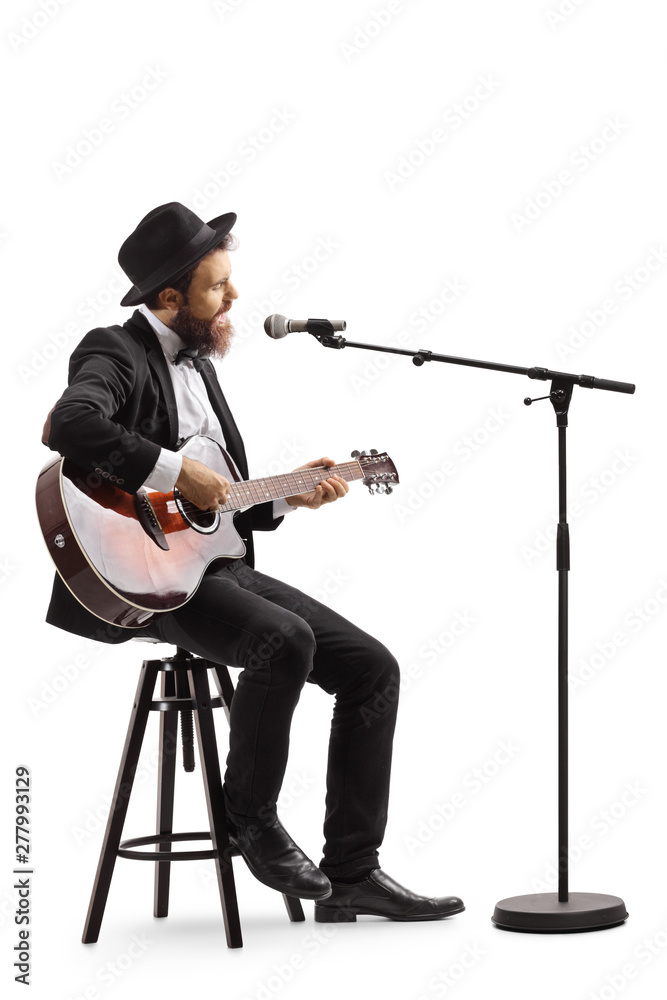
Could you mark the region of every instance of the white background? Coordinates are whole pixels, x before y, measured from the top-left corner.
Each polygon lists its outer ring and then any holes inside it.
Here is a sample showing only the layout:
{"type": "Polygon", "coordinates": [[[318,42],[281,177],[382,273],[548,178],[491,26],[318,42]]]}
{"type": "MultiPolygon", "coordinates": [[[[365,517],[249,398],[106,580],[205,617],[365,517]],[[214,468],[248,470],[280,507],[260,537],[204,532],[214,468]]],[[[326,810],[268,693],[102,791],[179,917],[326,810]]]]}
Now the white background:
{"type": "MultiPolygon", "coordinates": [[[[1,552],[6,692],[3,731],[2,976],[13,991],[13,783],[17,764],[33,769],[33,997],[45,998],[219,995],[231,998],[377,996],[407,1000],[437,997],[655,997],[667,979],[664,838],[664,608],[667,601],[663,455],[665,233],[664,35],[657,3],[619,0],[467,0],[317,4],[303,0],[25,2],[3,6],[4,177],[0,251],[4,283],[5,525],[1,552]],[[343,462],[353,448],[388,450],[402,481],[391,497],[370,497],[359,484],[335,507],[290,515],[278,531],[257,538],[257,566],[314,594],[385,642],[401,661],[405,679],[396,737],[389,824],[381,858],[384,869],[417,892],[462,895],[467,911],[447,921],[409,925],[365,918],[321,938],[321,924],[288,924],[281,899],[236,864],[245,949],[227,951],[211,862],[183,864],[174,871],[170,917],[152,919],[152,866],[119,860],[98,945],[82,946],[80,938],[140,661],[169,647],[93,645],[43,623],[53,572],[33,511],[33,483],[48,454],[39,442],[44,417],[66,385],[68,356],[87,329],[125,321],[119,301],[129,285],[115,262],[119,245],[151,208],[173,199],[189,204],[204,220],[235,210],[240,248],[234,255],[236,344],[218,373],[246,442],[252,476],[282,471],[325,454],[343,462]],[[552,888],[556,853],[556,571],[551,530],[557,507],[557,437],[551,404],[521,402],[549,389],[519,376],[391,358],[356,350],[326,351],[305,334],[272,343],[260,329],[268,312],[347,319],[347,337],[522,365],[537,365],[637,383],[635,396],[576,389],[570,413],[569,498],[579,506],[571,519],[571,820],[572,888],[621,895],[632,916],[624,926],[595,935],[543,936],[504,934],[489,921],[498,898],[552,888]],[[453,640],[456,616],[475,620],[453,640]]],[[[319,860],[330,700],[309,684],[296,713],[281,816],[306,853],[319,860]]],[[[149,833],[154,821],[155,727],[148,736],[125,834],[149,833]]],[[[177,829],[206,826],[200,776],[178,773],[177,829]]]]}

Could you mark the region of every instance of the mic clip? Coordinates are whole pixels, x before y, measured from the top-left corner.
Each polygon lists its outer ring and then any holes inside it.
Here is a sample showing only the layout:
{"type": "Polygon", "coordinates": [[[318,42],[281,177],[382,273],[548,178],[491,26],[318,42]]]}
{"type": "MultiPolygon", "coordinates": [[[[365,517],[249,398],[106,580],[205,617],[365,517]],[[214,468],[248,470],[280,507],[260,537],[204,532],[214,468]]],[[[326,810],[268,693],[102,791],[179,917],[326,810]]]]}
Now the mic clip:
{"type": "Polygon", "coordinates": [[[335,337],[331,336],[323,336],[316,334],[314,334],[323,346],[338,349],[343,349],[346,345],[346,341],[344,337],[340,336],[335,337]]]}
{"type": "Polygon", "coordinates": [[[323,346],[336,349],[343,349],[346,345],[346,339],[341,336],[333,336],[334,329],[332,324],[329,320],[323,319],[308,319],[308,332],[318,340],[323,346]]]}

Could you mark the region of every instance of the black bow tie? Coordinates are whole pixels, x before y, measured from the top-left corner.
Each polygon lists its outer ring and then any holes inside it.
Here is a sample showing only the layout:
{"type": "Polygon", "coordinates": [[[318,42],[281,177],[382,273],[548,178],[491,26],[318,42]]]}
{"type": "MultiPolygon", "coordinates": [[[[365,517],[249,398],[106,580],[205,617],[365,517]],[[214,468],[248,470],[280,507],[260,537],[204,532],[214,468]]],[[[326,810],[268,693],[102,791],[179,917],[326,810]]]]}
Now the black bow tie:
{"type": "Polygon", "coordinates": [[[174,359],[174,363],[177,365],[188,360],[192,361],[193,366],[196,371],[201,371],[204,366],[205,357],[199,357],[196,349],[190,348],[186,348],[179,351],[174,359]]]}

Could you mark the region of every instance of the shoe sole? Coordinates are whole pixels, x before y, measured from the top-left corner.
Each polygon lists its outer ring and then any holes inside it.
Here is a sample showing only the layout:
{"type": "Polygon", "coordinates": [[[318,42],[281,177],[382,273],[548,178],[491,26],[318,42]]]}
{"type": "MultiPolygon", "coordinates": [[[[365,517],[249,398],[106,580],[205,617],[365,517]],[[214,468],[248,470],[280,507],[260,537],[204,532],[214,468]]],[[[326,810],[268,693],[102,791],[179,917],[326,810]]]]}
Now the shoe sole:
{"type": "Polygon", "coordinates": [[[437,920],[465,911],[465,906],[450,910],[445,913],[434,915],[418,915],[394,916],[374,911],[351,907],[347,908],[343,907],[337,908],[315,905],[314,922],[331,923],[356,922],[358,915],[380,916],[391,920],[403,922],[437,920]]]}

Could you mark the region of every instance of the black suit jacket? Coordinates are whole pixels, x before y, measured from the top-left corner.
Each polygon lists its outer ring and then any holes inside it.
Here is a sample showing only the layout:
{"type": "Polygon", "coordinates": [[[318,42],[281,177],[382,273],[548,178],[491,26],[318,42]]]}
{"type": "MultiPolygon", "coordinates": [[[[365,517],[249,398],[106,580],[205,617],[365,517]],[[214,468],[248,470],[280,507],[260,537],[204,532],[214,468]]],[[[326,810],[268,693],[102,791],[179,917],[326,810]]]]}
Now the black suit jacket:
{"type": "MultiPolygon", "coordinates": [[[[47,445],[84,469],[102,474],[122,490],[132,494],[145,482],[157,460],[161,447],[176,450],[178,438],[178,420],[176,402],[167,361],[157,336],[143,314],[137,311],[121,326],[94,329],[84,336],[70,358],[67,388],[51,413],[47,445]]],[[[56,573],[46,621],[73,633],[109,642],[123,642],[136,634],[135,630],[109,625],[86,610],[76,599],[56,573]]],[[[220,387],[213,365],[208,360],[201,374],[213,409],[221,424],[228,450],[244,479],[250,478],[243,442],[220,387]]],[[[235,525],[246,545],[246,563],[254,566],[253,530],[274,530],[284,518],[273,518],[273,502],[253,507],[235,518],[235,525]]]]}

